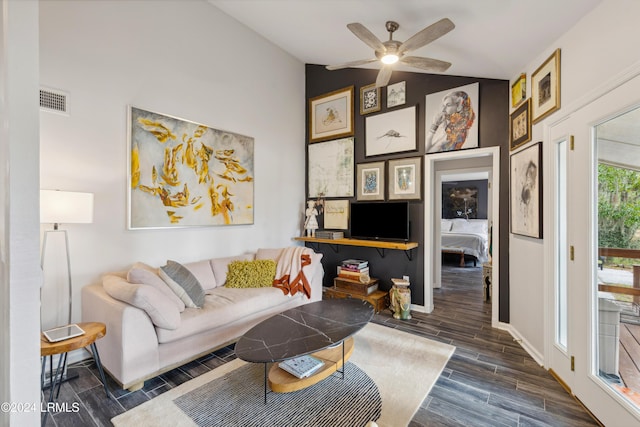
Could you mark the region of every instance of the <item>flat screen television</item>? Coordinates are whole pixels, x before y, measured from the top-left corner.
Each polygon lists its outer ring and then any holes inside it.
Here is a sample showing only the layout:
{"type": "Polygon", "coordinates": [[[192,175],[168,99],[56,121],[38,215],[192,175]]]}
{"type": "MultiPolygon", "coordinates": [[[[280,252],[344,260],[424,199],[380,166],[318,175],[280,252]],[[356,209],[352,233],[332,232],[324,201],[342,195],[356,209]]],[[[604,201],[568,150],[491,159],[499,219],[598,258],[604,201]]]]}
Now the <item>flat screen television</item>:
{"type": "Polygon", "coordinates": [[[361,239],[380,240],[403,241],[408,241],[410,233],[409,206],[408,202],[353,202],[350,206],[350,233],[352,238],[361,239]]]}

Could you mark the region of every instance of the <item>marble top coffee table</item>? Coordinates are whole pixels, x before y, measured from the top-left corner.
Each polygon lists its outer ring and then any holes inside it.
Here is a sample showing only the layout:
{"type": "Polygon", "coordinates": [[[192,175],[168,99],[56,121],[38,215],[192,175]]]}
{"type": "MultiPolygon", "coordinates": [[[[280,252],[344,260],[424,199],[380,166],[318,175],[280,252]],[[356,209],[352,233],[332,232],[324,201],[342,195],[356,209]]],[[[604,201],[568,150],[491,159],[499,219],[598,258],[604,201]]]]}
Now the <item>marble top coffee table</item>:
{"type": "Polygon", "coordinates": [[[235,352],[238,358],[252,363],[264,363],[265,373],[264,389],[266,403],[267,383],[273,392],[291,392],[313,385],[337,371],[344,375],[344,370],[340,370],[353,351],[353,335],[365,326],[372,319],[374,312],[373,307],[368,302],[355,299],[331,299],[308,304],[288,310],[267,319],[255,326],[244,334],[235,345],[235,352]],[[306,354],[311,354],[325,362],[323,367],[311,376],[300,379],[280,369],[276,363],[306,354]],[[267,375],[267,368],[268,363],[274,364],[267,375]]]}

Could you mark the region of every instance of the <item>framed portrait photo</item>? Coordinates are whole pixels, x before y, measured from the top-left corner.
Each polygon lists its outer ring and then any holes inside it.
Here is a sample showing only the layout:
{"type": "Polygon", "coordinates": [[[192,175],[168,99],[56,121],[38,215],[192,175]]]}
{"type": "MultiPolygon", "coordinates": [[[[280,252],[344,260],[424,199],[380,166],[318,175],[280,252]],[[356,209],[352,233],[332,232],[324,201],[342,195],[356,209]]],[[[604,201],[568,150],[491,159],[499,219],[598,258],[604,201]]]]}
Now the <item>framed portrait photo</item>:
{"type": "Polygon", "coordinates": [[[365,115],[370,113],[375,112],[380,110],[380,88],[375,86],[375,84],[371,84],[360,88],[360,114],[365,115]]]}
{"type": "Polygon", "coordinates": [[[510,160],[510,223],[511,233],[541,239],[542,235],[542,185],[541,181],[542,173],[542,144],[539,142],[511,155],[510,160]]]}
{"type": "Polygon", "coordinates": [[[388,161],[389,187],[389,200],[414,199],[421,199],[421,157],[392,160],[388,161]]]}
{"type": "Polygon", "coordinates": [[[344,137],[353,135],[354,131],[353,104],[354,86],[350,86],[333,92],[315,97],[309,100],[309,120],[310,142],[315,142],[344,137]]]}
{"type": "Polygon", "coordinates": [[[532,122],[535,124],[560,108],[560,57],[560,49],[557,49],[532,75],[531,85],[532,91],[532,122]]]}
{"type": "Polygon", "coordinates": [[[510,150],[513,150],[531,140],[531,99],[529,98],[510,115],[510,150]]]}
{"type": "Polygon", "coordinates": [[[379,162],[357,164],[357,200],[385,200],[385,161],[379,162]]]}
{"type": "Polygon", "coordinates": [[[399,152],[417,150],[416,115],[416,106],[414,106],[393,111],[365,117],[365,157],[399,152]]]}

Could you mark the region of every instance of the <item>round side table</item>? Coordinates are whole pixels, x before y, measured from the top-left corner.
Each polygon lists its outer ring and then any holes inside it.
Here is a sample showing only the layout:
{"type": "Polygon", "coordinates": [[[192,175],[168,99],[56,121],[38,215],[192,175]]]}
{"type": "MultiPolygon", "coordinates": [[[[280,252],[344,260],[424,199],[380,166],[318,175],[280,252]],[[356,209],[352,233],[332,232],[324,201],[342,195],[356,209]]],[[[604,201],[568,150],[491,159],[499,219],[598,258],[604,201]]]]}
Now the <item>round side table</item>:
{"type": "MultiPolygon", "coordinates": [[[[66,368],[68,352],[90,346],[91,352],[99,372],[101,380],[108,398],[110,398],[110,395],[106,380],[95,341],[105,336],[106,332],[106,324],[98,322],[82,322],[77,324],[85,333],[79,336],[56,342],[49,342],[45,336],[41,332],[41,355],[42,359],[41,382],[41,387],[44,388],[45,371],[47,356],[49,357],[50,375],[50,389],[49,402],[53,401],[54,390],[57,385],[57,389],[56,399],[59,395],[63,373],[66,368]],[[53,355],[61,355],[58,362],[58,367],[54,375],[53,364],[53,355]]],[[[45,411],[45,421],[47,413],[45,411]]]]}

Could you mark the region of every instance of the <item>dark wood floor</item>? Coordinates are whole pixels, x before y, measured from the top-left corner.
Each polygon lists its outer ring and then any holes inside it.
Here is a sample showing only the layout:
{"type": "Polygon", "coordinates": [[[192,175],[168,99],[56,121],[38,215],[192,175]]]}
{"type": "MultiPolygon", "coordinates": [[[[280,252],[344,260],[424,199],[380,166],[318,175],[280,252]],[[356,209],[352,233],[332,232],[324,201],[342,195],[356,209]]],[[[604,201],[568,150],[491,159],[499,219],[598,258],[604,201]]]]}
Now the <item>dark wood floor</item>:
{"type": "MultiPolygon", "coordinates": [[[[456,350],[434,387],[411,422],[411,427],[432,426],[588,426],[598,425],[579,404],[504,331],[492,329],[490,325],[491,304],[483,301],[481,279],[483,270],[468,263],[466,268],[458,267],[455,262],[443,269],[443,288],[434,292],[434,310],[431,314],[414,313],[410,321],[395,320],[388,311],[375,316],[374,322],[456,346],[456,350]]],[[[109,384],[116,399],[107,399],[93,362],[84,362],[69,368],[80,374],[77,379],[64,383],[58,401],[70,405],[78,403],[79,411],[60,412],[48,417],[47,426],[110,426],[111,418],[195,377],[235,358],[232,348],[225,348],[146,382],[143,390],[128,392],[118,388],[109,378],[109,384]]]]}

